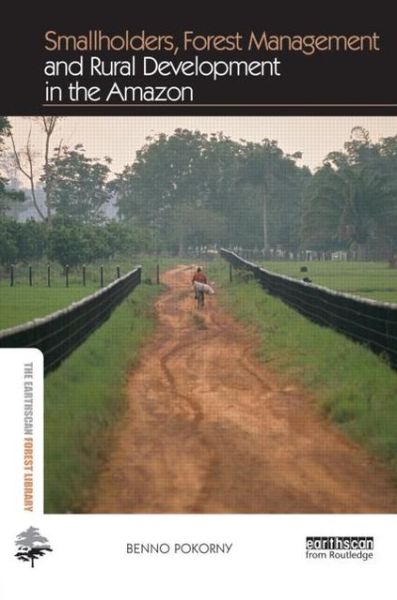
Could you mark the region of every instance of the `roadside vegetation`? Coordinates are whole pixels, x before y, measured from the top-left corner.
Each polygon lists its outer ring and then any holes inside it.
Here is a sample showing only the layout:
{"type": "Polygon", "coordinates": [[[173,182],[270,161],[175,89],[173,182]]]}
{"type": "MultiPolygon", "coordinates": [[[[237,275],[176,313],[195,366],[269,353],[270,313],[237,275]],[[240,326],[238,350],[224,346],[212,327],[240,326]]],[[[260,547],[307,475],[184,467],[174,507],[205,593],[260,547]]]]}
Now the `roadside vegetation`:
{"type": "Polygon", "coordinates": [[[25,286],[22,288],[11,288],[9,287],[1,289],[0,298],[0,329],[4,329],[22,324],[35,318],[43,317],[60,309],[61,309],[95,291],[92,286],[86,287],[60,288],[56,289],[36,288],[25,286]]]}
{"type": "MultiPolygon", "coordinates": [[[[175,260],[150,258],[143,260],[142,282],[114,312],[109,320],[91,335],[60,367],[45,378],[45,513],[81,512],[85,510],[99,469],[108,452],[111,428],[122,415],[126,405],[126,383],[129,370],[136,363],[141,346],[154,331],[155,324],[154,301],[164,287],[156,285],[156,265],[160,264],[160,273],[175,264],[175,260]]],[[[42,290],[51,293],[56,290],[42,290]]]]}
{"type": "Polygon", "coordinates": [[[217,282],[219,298],[223,306],[239,320],[250,327],[259,341],[257,357],[286,381],[300,384],[310,395],[319,409],[339,426],[346,435],[365,447],[370,454],[377,456],[390,465],[397,477],[397,374],[387,363],[364,347],[331,330],[312,323],[278,299],[268,294],[244,272],[240,275],[235,270],[233,283],[229,282],[229,265],[217,259],[210,266],[210,278],[217,282]]]}
{"type": "Polygon", "coordinates": [[[119,419],[126,404],[125,388],[128,371],[137,360],[139,348],[154,330],[154,315],[153,302],[161,287],[143,283],[115,310],[110,319],[103,325],[55,371],[45,378],[45,477],[45,513],[83,512],[97,474],[98,469],[108,450],[109,433],[113,424],[119,419]]]}

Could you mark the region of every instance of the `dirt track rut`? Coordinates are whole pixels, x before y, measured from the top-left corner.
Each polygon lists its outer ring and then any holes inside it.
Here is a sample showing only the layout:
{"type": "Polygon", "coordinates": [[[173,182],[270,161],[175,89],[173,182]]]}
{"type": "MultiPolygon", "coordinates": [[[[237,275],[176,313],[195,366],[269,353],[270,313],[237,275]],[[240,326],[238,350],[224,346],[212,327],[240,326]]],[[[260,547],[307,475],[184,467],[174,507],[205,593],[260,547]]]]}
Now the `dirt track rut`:
{"type": "Polygon", "coordinates": [[[194,307],[190,285],[192,269],[178,266],[163,277],[169,287],[157,302],[158,325],[156,333],[143,350],[139,364],[131,371],[128,382],[129,406],[113,433],[113,448],[100,474],[91,513],[348,513],[397,512],[397,492],[386,469],[355,445],[345,440],[333,425],[320,416],[304,393],[295,386],[283,383],[252,355],[255,343],[246,329],[220,309],[214,296],[209,298],[204,311],[199,313],[194,307]]]}

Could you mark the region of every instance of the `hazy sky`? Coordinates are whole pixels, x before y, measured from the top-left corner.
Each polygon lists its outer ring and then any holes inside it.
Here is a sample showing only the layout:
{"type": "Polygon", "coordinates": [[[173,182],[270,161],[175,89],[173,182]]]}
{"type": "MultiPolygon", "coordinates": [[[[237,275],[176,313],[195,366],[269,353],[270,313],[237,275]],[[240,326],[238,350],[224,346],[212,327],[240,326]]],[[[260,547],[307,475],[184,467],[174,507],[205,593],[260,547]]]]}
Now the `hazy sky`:
{"type": "MultiPolygon", "coordinates": [[[[264,138],[276,140],[285,153],[303,152],[303,159],[298,163],[309,166],[312,170],[319,166],[328,152],[343,149],[344,142],[348,140],[353,127],[362,126],[369,130],[372,141],[376,141],[380,138],[397,135],[397,117],[223,117],[65,117],[57,124],[53,139],[54,147],[61,141],[71,147],[78,143],[83,144],[89,156],[100,158],[108,155],[113,159],[112,170],[116,173],[121,171],[124,166],[134,160],[135,153],[144,143],[147,136],[162,132],[171,134],[177,127],[199,130],[208,133],[222,131],[233,139],[244,139],[248,141],[260,141],[264,138]]],[[[10,119],[18,148],[25,143],[30,124],[30,118],[15,117],[10,119]]],[[[43,134],[39,123],[35,123],[32,130],[32,138],[35,149],[41,152],[43,147],[43,134]]]]}

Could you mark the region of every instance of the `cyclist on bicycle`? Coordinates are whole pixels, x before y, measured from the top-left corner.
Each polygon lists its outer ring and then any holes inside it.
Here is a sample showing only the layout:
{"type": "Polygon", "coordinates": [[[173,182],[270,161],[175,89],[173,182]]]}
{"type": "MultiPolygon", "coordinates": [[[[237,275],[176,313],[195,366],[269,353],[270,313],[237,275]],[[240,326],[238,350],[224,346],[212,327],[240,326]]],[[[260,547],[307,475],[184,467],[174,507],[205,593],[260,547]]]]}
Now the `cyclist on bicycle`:
{"type": "Polygon", "coordinates": [[[198,267],[192,279],[192,283],[193,285],[195,281],[201,283],[207,284],[207,278],[201,267],[198,267]]]}
{"type": "Polygon", "coordinates": [[[199,308],[204,306],[204,289],[200,289],[201,285],[194,285],[197,284],[203,284],[207,285],[208,281],[206,276],[201,267],[198,267],[192,278],[192,284],[195,290],[195,299],[197,300],[199,308]]]}

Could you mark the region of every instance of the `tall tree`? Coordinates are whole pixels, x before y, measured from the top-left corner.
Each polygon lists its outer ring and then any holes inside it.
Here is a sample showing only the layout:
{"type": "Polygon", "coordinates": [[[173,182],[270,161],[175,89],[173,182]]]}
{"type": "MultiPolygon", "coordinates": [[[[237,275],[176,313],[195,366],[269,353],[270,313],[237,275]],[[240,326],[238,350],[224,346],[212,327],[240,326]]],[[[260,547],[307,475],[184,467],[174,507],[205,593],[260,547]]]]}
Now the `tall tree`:
{"type": "MultiPolygon", "coordinates": [[[[15,201],[22,202],[25,198],[23,193],[17,191],[11,190],[7,188],[8,178],[0,176],[0,217],[4,217],[9,207],[9,201],[15,201]]],[[[0,154],[2,154],[4,149],[4,144],[5,138],[11,135],[11,127],[8,119],[4,116],[0,116],[0,154]]]]}
{"type": "Polygon", "coordinates": [[[157,244],[159,239],[164,243],[173,245],[177,236],[177,244],[180,254],[184,252],[186,243],[196,234],[196,240],[201,235],[202,239],[207,238],[203,233],[203,223],[206,218],[210,227],[214,222],[219,236],[223,233],[219,215],[209,213],[209,181],[207,177],[208,159],[205,154],[208,143],[207,136],[195,131],[178,129],[170,136],[160,134],[147,140],[147,144],[139,151],[133,164],[127,167],[110,185],[111,190],[116,194],[120,215],[134,223],[152,228],[157,244]]]}
{"type": "Polygon", "coordinates": [[[391,140],[375,144],[370,141],[368,133],[360,128],[355,128],[350,141],[346,143],[344,152],[331,152],[326,158],[323,165],[314,176],[306,198],[303,222],[303,236],[306,243],[326,249],[339,246],[356,250],[359,258],[378,257],[394,251],[394,239],[397,233],[397,179],[395,173],[397,163],[391,140]]]}
{"type": "Polygon", "coordinates": [[[302,192],[306,179],[310,178],[310,172],[306,169],[300,169],[296,164],[296,160],[302,157],[299,151],[291,156],[285,154],[274,140],[265,139],[260,143],[245,143],[240,162],[240,181],[254,186],[259,192],[261,199],[262,245],[265,252],[272,246],[282,245],[289,247],[296,247],[297,241],[296,231],[299,220],[303,198],[302,192]]]}
{"type": "Polygon", "coordinates": [[[241,144],[220,132],[210,134],[203,147],[201,166],[202,170],[201,179],[203,183],[203,205],[209,210],[213,211],[215,222],[219,216],[223,221],[223,226],[218,230],[223,232],[222,236],[217,238],[222,240],[228,245],[236,241],[239,236],[244,236],[249,229],[248,239],[253,237],[253,230],[241,216],[242,211],[248,208],[251,199],[249,194],[242,195],[242,191],[237,184],[241,144]]]}
{"type": "Polygon", "coordinates": [[[112,188],[116,193],[120,214],[125,217],[143,221],[149,224],[159,224],[162,220],[162,216],[189,198],[198,203],[203,183],[200,177],[200,170],[198,166],[201,156],[204,138],[200,133],[182,129],[177,129],[173,135],[160,134],[152,138],[147,138],[147,143],[142,149],[138,151],[134,163],[130,166],[126,167],[123,173],[115,179],[112,188]]]}
{"type": "MultiPolygon", "coordinates": [[[[50,142],[54,132],[59,117],[53,116],[41,116],[45,134],[44,160],[43,175],[44,187],[46,195],[47,213],[47,220],[50,225],[53,217],[52,194],[51,180],[49,176],[50,170],[50,142]]],[[[61,148],[61,143],[60,141],[57,152],[58,156],[61,148]]]]}
{"type": "MultiPolygon", "coordinates": [[[[40,219],[47,222],[51,227],[53,212],[51,190],[51,185],[48,178],[50,163],[51,142],[56,125],[60,117],[52,116],[42,116],[40,117],[30,117],[31,121],[26,142],[22,150],[17,150],[14,135],[10,134],[15,163],[18,170],[28,181],[33,204],[36,211],[40,219]],[[37,153],[32,144],[32,130],[34,123],[39,120],[44,132],[44,136],[43,165],[38,169],[35,164],[35,160],[37,153]],[[40,180],[43,183],[46,194],[46,204],[45,209],[41,209],[37,196],[37,185],[40,180]]],[[[61,141],[57,147],[61,148],[61,141]]]]}
{"type": "Polygon", "coordinates": [[[64,146],[60,153],[56,153],[49,163],[45,176],[46,184],[51,190],[51,197],[52,207],[55,211],[57,222],[70,223],[98,223],[104,220],[103,208],[110,199],[110,195],[107,185],[107,179],[110,172],[109,164],[110,160],[105,158],[105,162],[101,162],[97,159],[86,157],[83,145],[76,145],[72,150],[64,146]]]}

